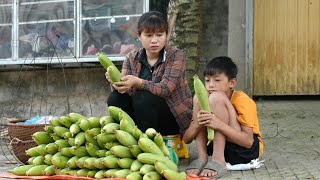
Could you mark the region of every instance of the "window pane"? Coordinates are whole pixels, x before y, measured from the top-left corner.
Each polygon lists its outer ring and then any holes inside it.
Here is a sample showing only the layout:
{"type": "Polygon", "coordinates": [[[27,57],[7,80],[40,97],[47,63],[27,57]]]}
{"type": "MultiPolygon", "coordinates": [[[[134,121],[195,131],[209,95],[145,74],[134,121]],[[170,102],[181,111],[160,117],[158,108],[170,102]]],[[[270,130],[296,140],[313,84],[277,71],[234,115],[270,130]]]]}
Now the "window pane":
{"type": "Polygon", "coordinates": [[[12,4],[13,0],[1,0],[0,3],[0,5],[12,4]]]}
{"type": "Polygon", "coordinates": [[[0,26],[0,59],[8,58],[12,58],[11,40],[12,34],[11,35],[12,30],[12,26],[0,26]]]}
{"type": "Polygon", "coordinates": [[[19,26],[19,58],[38,57],[57,57],[61,58],[74,56],[74,26],[73,22],[60,22],[58,23],[50,23],[28,24],[19,26]]]}
{"type": "Polygon", "coordinates": [[[114,1],[106,0],[83,0],[82,8],[83,10],[82,12],[84,17],[109,16],[108,15],[116,16],[117,15],[143,14],[143,0],[112,0],[114,1]],[[111,9],[107,12],[106,9],[111,9]]]}
{"type": "Polygon", "coordinates": [[[124,55],[134,48],[139,46],[141,44],[137,41],[136,28],[136,23],[139,17],[131,17],[128,22],[125,18],[115,18],[115,23],[110,23],[111,19],[97,20],[91,20],[83,21],[83,32],[82,37],[83,47],[82,49],[83,55],[94,55],[98,52],[102,52],[108,54],[120,54],[124,55]]]}
{"type": "Polygon", "coordinates": [[[115,1],[105,0],[101,1],[83,0],[83,8],[82,31],[82,55],[87,56],[94,55],[98,52],[102,52],[107,54],[118,55],[122,55],[127,54],[130,50],[141,45],[137,41],[136,27],[140,16],[143,12],[143,0],[121,0],[115,1]]]}
{"type": "Polygon", "coordinates": [[[39,1],[25,0],[20,3],[19,10],[19,20],[20,18],[19,27],[19,58],[36,57],[58,57],[60,58],[73,56],[74,48],[74,1],[62,1],[58,2],[46,1],[43,0],[39,1]]]}
{"type": "Polygon", "coordinates": [[[19,22],[28,22],[37,21],[52,20],[73,19],[74,17],[74,2],[72,1],[58,2],[47,1],[43,1],[43,3],[38,3],[40,2],[35,3],[32,1],[24,0],[20,2],[19,11],[19,22]]]}
{"type": "Polygon", "coordinates": [[[10,23],[12,23],[12,12],[11,5],[6,6],[8,5],[4,6],[0,6],[0,25],[10,23]]]}

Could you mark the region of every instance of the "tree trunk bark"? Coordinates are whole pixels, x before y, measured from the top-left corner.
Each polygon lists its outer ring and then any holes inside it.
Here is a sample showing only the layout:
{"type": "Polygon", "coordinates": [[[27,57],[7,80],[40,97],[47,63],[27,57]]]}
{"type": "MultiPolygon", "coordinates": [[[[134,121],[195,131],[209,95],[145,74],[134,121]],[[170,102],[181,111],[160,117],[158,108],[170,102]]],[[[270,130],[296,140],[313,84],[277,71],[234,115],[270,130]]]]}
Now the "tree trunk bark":
{"type": "Polygon", "coordinates": [[[169,41],[172,44],[183,50],[184,50],[185,54],[187,70],[187,75],[189,86],[194,94],[193,83],[193,77],[195,74],[199,74],[200,64],[201,66],[200,55],[200,44],[202,29],[202,15],[200,10],[202,4],[202,0],[170,0],[168,10],[168,15],[177,10],[178,11],[176,19],[175,24],[171,33],[171,37],[169,41]]]}

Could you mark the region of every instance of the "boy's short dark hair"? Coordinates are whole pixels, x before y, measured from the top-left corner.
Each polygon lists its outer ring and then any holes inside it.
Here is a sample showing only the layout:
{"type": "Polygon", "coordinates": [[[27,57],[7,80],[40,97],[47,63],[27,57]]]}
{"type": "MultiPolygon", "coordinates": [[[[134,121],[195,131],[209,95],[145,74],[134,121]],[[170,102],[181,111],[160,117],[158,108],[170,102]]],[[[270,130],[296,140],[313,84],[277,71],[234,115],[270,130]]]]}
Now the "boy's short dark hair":
{"type": "Polygon", "coordinates": [[[160,32],[164,32],[168,33],[168,24],[167,19],[165,15],[157,11],[150,11],[145,13],[140,17],[140,18],[138,22],[138,28],[137,26],[139,36],[141,35],[142,31],[147,30],[145,31],[151,33],[160,32]]]}
{"type": "Polygon", "coordinates": [[[228,78],[228,80],[230,80],[234,78],[236,78],[238,70],[236,65],[232,60],[232,59],[226,56],[220,56],[212,59],[205,67],[203,73],[204,76],[210,76],[218,74],[225,73],[228,78]]]}

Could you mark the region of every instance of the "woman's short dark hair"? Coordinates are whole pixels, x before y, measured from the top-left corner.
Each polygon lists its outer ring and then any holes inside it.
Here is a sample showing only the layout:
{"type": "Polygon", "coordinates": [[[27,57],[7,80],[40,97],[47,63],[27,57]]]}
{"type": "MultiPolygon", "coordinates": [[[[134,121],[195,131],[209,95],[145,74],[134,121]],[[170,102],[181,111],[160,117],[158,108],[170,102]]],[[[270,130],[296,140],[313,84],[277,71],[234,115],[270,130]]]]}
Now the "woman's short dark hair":
{"type": "Polygon", "coordinates": [[[167,19],[165,15],[157,11],[151,11],[143,14],[140,18],[138,22],[138,35],[142,35],[140,34],[144,31],[149,32],[164,32],[168,33],[168,24],[167,19]]]}
{"type": "Polygon", "coordinates": [[[228,80],[230,80],[237,77],[237,72],[238,72],[236,64],[232,61],[232,59],[226,56],[221,56],[213,58],[207,65],[206,65],[204,70],[203,73],[204,76],[210,76],[218,74],[225,73],[228,78],[228,80]]]}

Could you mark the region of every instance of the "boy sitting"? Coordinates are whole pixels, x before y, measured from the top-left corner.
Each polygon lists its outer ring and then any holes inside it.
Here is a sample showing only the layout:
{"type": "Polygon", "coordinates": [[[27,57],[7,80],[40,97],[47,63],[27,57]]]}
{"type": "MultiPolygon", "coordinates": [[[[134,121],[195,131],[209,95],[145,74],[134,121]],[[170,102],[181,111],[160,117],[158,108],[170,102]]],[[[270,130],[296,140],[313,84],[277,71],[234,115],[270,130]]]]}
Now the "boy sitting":
{"type": "Polygon", "coordinates": [[[203,73],[205,81],[205,86],[208,93],[211,110],[212,113],[200,109],[198,98],[194,96],[192,121],[189,127],[184,134],[183,139],[187,144],[191,143],[195,139],[198,152],[198,158],[191,162],[186,172],[189,175],[196,175],[208,177],[220,177],[227,172],[226,163],[228,161],[231,165],[243,163],[248,163],[262,155],[263,151],[263,143],[258,120],[256,106],[255,102],[247,95],[243,92],[234,90],[236,83],[237,67],[233,61],[228,57],[223,56],[212,59],[206,66],[203,73]],[[207,127],[214,129],[214,138],[213,142],[207,146],[207,127]],[[213,158],[208,159],[209,154],[213,158]]]}

